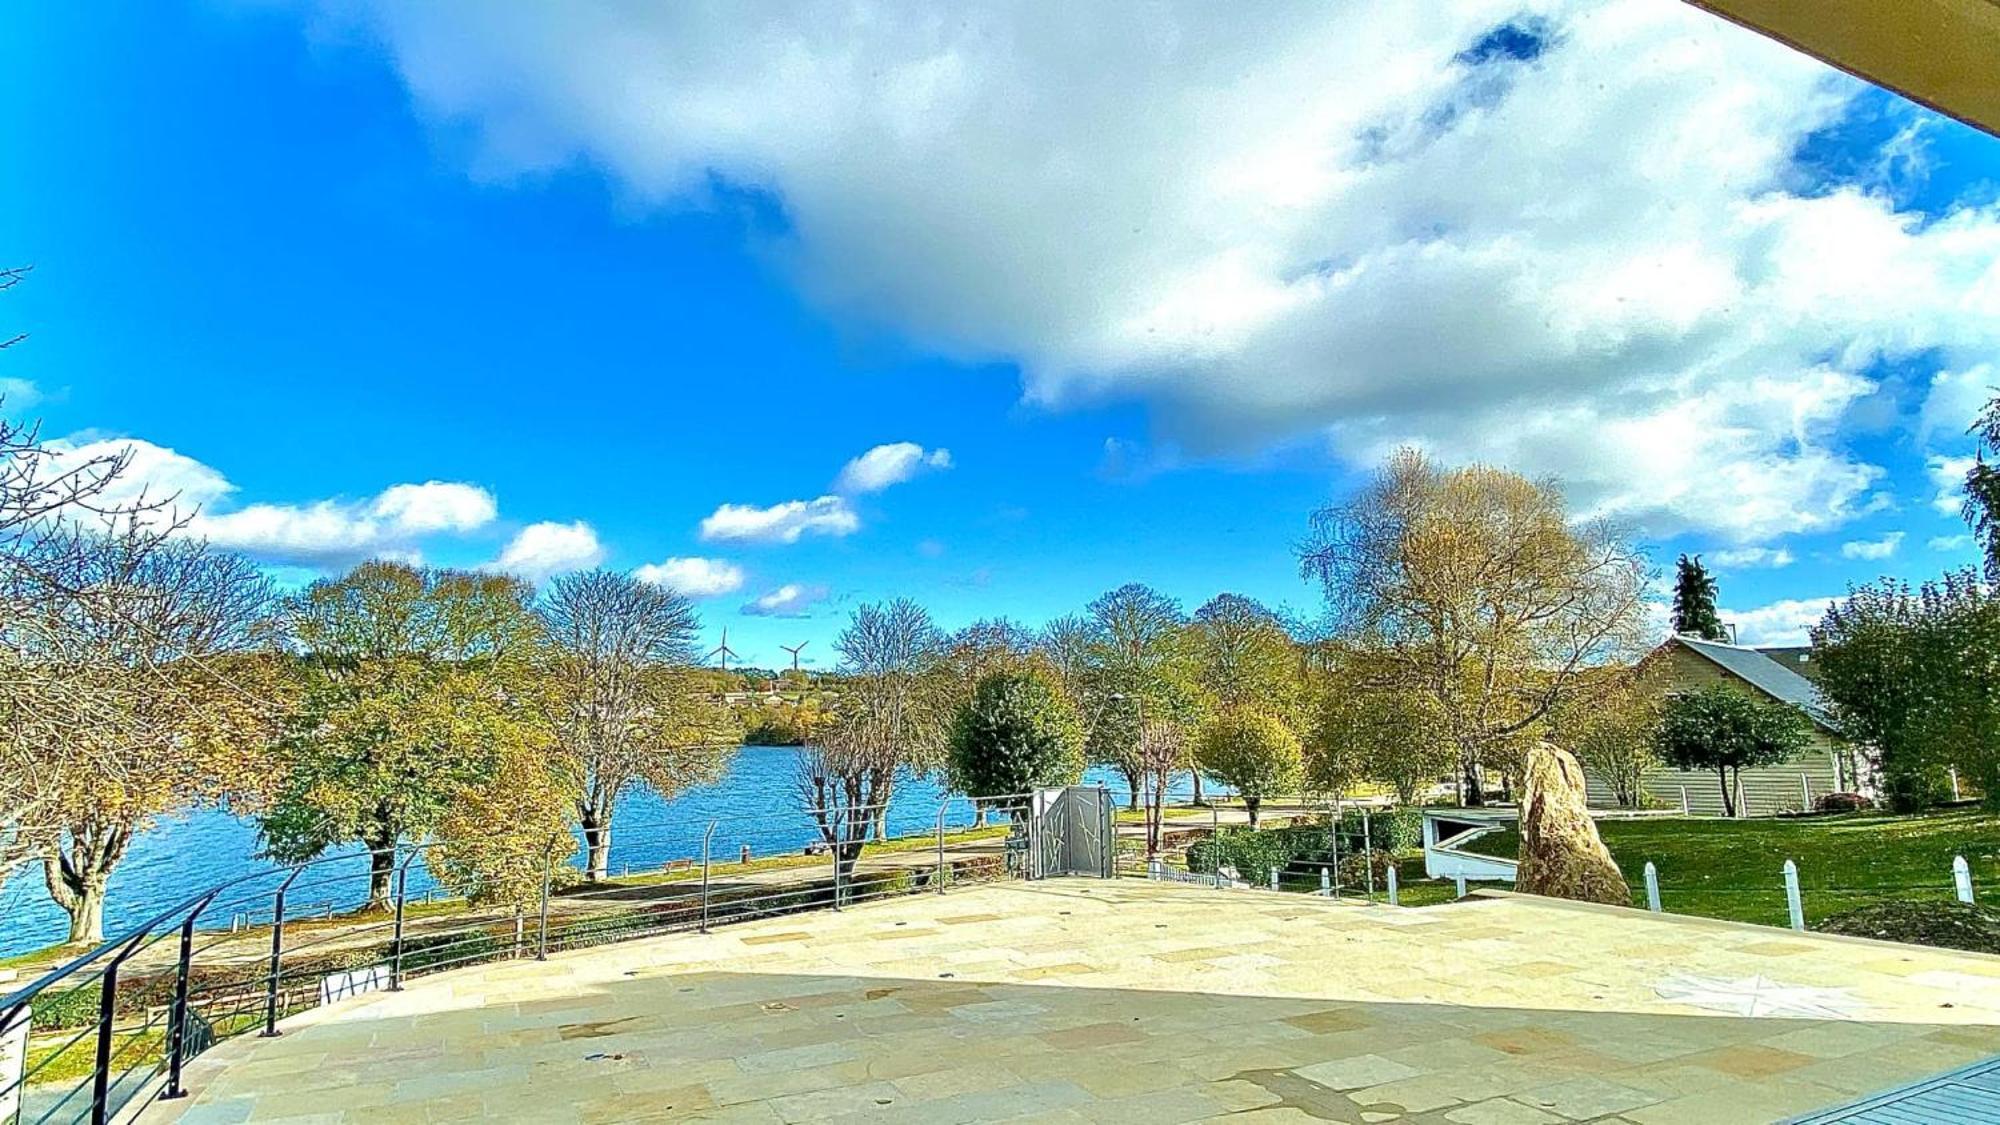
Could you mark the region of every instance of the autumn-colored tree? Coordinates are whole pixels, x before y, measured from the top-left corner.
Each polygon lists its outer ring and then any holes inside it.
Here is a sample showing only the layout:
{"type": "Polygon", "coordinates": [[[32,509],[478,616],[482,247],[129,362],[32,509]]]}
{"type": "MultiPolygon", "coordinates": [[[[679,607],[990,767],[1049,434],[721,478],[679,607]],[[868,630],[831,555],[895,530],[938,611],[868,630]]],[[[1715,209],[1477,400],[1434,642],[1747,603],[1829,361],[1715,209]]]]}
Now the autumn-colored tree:
{"type": "Polygon", "coordinates": [[[271,599],[269,584],[248,561],[182,537],[161,543],[149,528],[130,523],[116,532],[80,535],[60,548],[69,556],[52,571],[69,590],[42,586],[14,623],[15,636],[38,638],[37,664],[65,667],[66,686],[89,704],[74,711],[56,746],[62,763],[48,775],[46,819],[61,830],[41,843],[47,887],[54,901],[70,915],[70,942],[101,941],[105,887],[136,834],[160,815],[246,792],[261,775],[260,751],[277,717],[270,687],[272,658],[241,659],[261,645],[271,599]]]}
{"type": "Polygon", "coordinates": [[[1669,684],[1665,662],[1646,660],[1633,665],[1600,669],[1583,679],[1579,690],[1567,697],[1552,710],[1548,725],[1550,740],[1572,753],[1592,774],[1609,786],[1618,805],[1637,808],[1643,796],[1642,781],[1647,772],[1659,766],[1657,736],[1669,684]]]}
{"type": "Polygon", "coordinates": [[[398,844],[425,837],[478,798],[500,821],[481,825],[459,815],[458,857],[479,846],[479,835],[510,819],[525,820],[540,811],[550,792],[565,789],[553,759],[546,677],[540,674],[542,625],[532,606],[533,588],[512,577],[431,569],[379,560],[364,563],[342,578],[317,581],[288,604],[283,618],[289,641],[299,654],[299,704],[276,746],[281,775],[261,823],[268,851],[283,862],[306,861],[341,843],[356,841],[370,849],[370,901],[387,903],[398,844]],[[519,788],[503,783],[519,767],[517,756],[543,760],[549,783],[519,788]]]}
{"type": "Polygon", "coordinates": [[[662,797],[720,779],[742,736],[736,720],[690,674],[699,622],[691,602],[675,590],[601,568],[554,578],[540,603],[547,634],[548,693],[557,760],[577,798],[575,811],[586,842],[586,878],[597,881],[607,875],[614,813],[620,798],[634,783],[644,783],[662,797]]]}
{"type": "Polygon", "coordinates": [[[1483,803],[1481,764],[1498,753],[1514,750],[1591,667],[1632,659],[1644,646],[1647,564],[1619,530],[1605,522],[1571,520],[1558,485],[1479,465],[1448,470],[1406,449],[1392,456],[1373,481],[1349,500],[1316,512],[1301,557],[1303,573],[1321,582],[1336,622],[1355,645],[1379,652],[1401,687],[1425,694],[1435,704],[1456,753],[1465,801],[1483,803]]]}
{"type": "Polygon", "coordinates": [[[1338,798],[1363,781],[1374,781],[1389,787],[1402,805],[1417,803],[1440,777],[1452,773],[1457,757],[1434,702],[1425,694],[1392,685],[1351,681],[1322,693],[1304,745],[1304,785],[1311,793],[1338,798]]]}

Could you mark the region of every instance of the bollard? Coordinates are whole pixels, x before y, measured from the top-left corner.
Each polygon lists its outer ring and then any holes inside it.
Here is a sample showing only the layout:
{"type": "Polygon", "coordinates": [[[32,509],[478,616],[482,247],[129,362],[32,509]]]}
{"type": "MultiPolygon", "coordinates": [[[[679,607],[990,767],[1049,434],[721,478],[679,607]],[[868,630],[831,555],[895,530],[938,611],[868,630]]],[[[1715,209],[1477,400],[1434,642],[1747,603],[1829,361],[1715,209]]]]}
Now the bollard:
{"type": "Polygon", "coordinates": [[[1461,871],[1455,874],[1456,897],[1463,899],[1468,894],[1465,874],[1461,871]]]}
{"type": "Polygon", "coordinates": [[[1790,859],[1785,861],[1783,870],[1791,929],[1802,931],[1806,928],[1804,920],[1801,894],[1796,864],[1790,859]]]}
{"type": "Polygon", "coordinates": [[[1392,906],[1399,906],[1399,882],[1398,869],[1392,864],[1385,869],[1387,881],[1387,889],[1388,903],[1392,906]]]}
{"type": "Polygon", "coordinates": [[[1657,870],[1655,866],[1651,861],[1647,861],[1644,866],[1644,877],[1648,908],[1652,912],[1658,913],[1662,911],[1657,870]]]}
{"type": "Polygon", "coordinates": [[[1969,905],[1974,904],[1975,899],[1969,866],[1963,856],[1955,856],[1952,865],[1954,887],[1958,901],[1969,905]]]}
{"type": "Polygon", "coordinates": [[[1153,858],[1148,861],[1148,866],[1149,878],[1155,881],[1161,881],[1164,877],[1163,862],[1157,858],[1153,858]]]}
{"type": "Polygon", "coordinates": [[[1330,897],[1331,895],[1331,885],[1329,869],[1322,866],[1320,873],[1320,895],[1330,897]]]}
{"type": "Polygon", "coordinates": [[[749,844],[742,844],[740,854],[740,863],[746,867],[750,864],[752,856],[749,844]]]}
{"type": "Polygon", "coordinates": [[[1274,891],[1279,890],[1279,871],[1274,867],[1269,871],[1269,888],[1274,891]]]}

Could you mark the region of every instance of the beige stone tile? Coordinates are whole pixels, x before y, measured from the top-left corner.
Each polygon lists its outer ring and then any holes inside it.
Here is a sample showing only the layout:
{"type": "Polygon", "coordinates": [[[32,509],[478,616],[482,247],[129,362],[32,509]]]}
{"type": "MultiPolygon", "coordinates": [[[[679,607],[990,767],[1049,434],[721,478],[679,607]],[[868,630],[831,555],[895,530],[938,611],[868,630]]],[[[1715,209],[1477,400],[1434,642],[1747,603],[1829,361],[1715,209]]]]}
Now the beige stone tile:
{"type": "Polygon", "coordinates": [[[1419,1068],[1378,1055],[1367,1054],[1327,1061],[1295,1069],[1300,1077],[1334,1090],[1353,1090],[1417,1076],[1423,1073],[1419,1068]]]}

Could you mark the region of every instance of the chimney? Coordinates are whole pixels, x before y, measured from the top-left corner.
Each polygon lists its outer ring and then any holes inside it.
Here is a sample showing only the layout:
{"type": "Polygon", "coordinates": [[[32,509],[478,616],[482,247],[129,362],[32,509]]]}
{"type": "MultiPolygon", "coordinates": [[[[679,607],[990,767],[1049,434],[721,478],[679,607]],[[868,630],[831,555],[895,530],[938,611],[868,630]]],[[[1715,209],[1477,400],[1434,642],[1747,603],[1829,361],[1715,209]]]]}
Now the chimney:
{"type": "Polygon", "coordinates": [[[1736,623],[1725,623],[1724,627],[1728,637],[1728,643],[1733,646],[1738,645],[1738,633],[1736,623]]]}

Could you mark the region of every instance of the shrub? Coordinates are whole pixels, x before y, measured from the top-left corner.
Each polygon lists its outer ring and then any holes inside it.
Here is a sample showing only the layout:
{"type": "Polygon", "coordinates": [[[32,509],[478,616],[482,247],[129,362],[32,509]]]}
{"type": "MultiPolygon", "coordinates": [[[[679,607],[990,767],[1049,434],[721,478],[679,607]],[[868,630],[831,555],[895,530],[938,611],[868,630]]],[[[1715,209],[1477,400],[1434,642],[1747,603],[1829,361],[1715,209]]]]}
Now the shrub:
{"type": "Polygon", "coordinates": [[[1298,738],[1275,716],[1245,707],[1234,707],[1219,713],[1203,726],[1197,746],[1197,760],[1201,770],[1235,789],[1245,805],[1251,827],[1257,827],[1261,802],[1268,795],[1297,788],[1301,771],[1301,750],[1298,738]]]}
{"type": "Polygon", "coordinates": [[[2000,910],[1952,901],[1892,901],[1874,903],[1827,918],[1818,928],[1822,932],[1985,953],[2000,953],[2000,910]]]}
{"type": "MultiPolygon", "coordinates": [[[[1370,810],[1366,820],[1369,842],[1374,850],[1400,854],[1421,850],[1423,810],[1412,807],[1396,807],[1383,810],[1370,810]]],[[[1350,847],[1362,840],[1364,820],[1361,810],[1345,810],[1342,815],[1340,825],[1344,844],[1350,847]]]]}
{"type": "MultiPolygon", "coordinates": [[[[479,929],[466,932],[420,935],[404,938],[401,965],[402,974],[411,975],[433,968],[452,968],[498,957],[512,952],[512,934],[503,938],[487,930],[479,929]]],[[[394,955],[394,947],[392,943],[384,947],[382,956],[385,961],[394,955]]]]}
{"type": "Polygon", "coordinates": [[[1820,797],[1816,804],[1819,812],[1834,813],[1859,811],[1873,808],[1874,802],[1868,796],[1851,792],[1827,793],[1820,797]]]}

